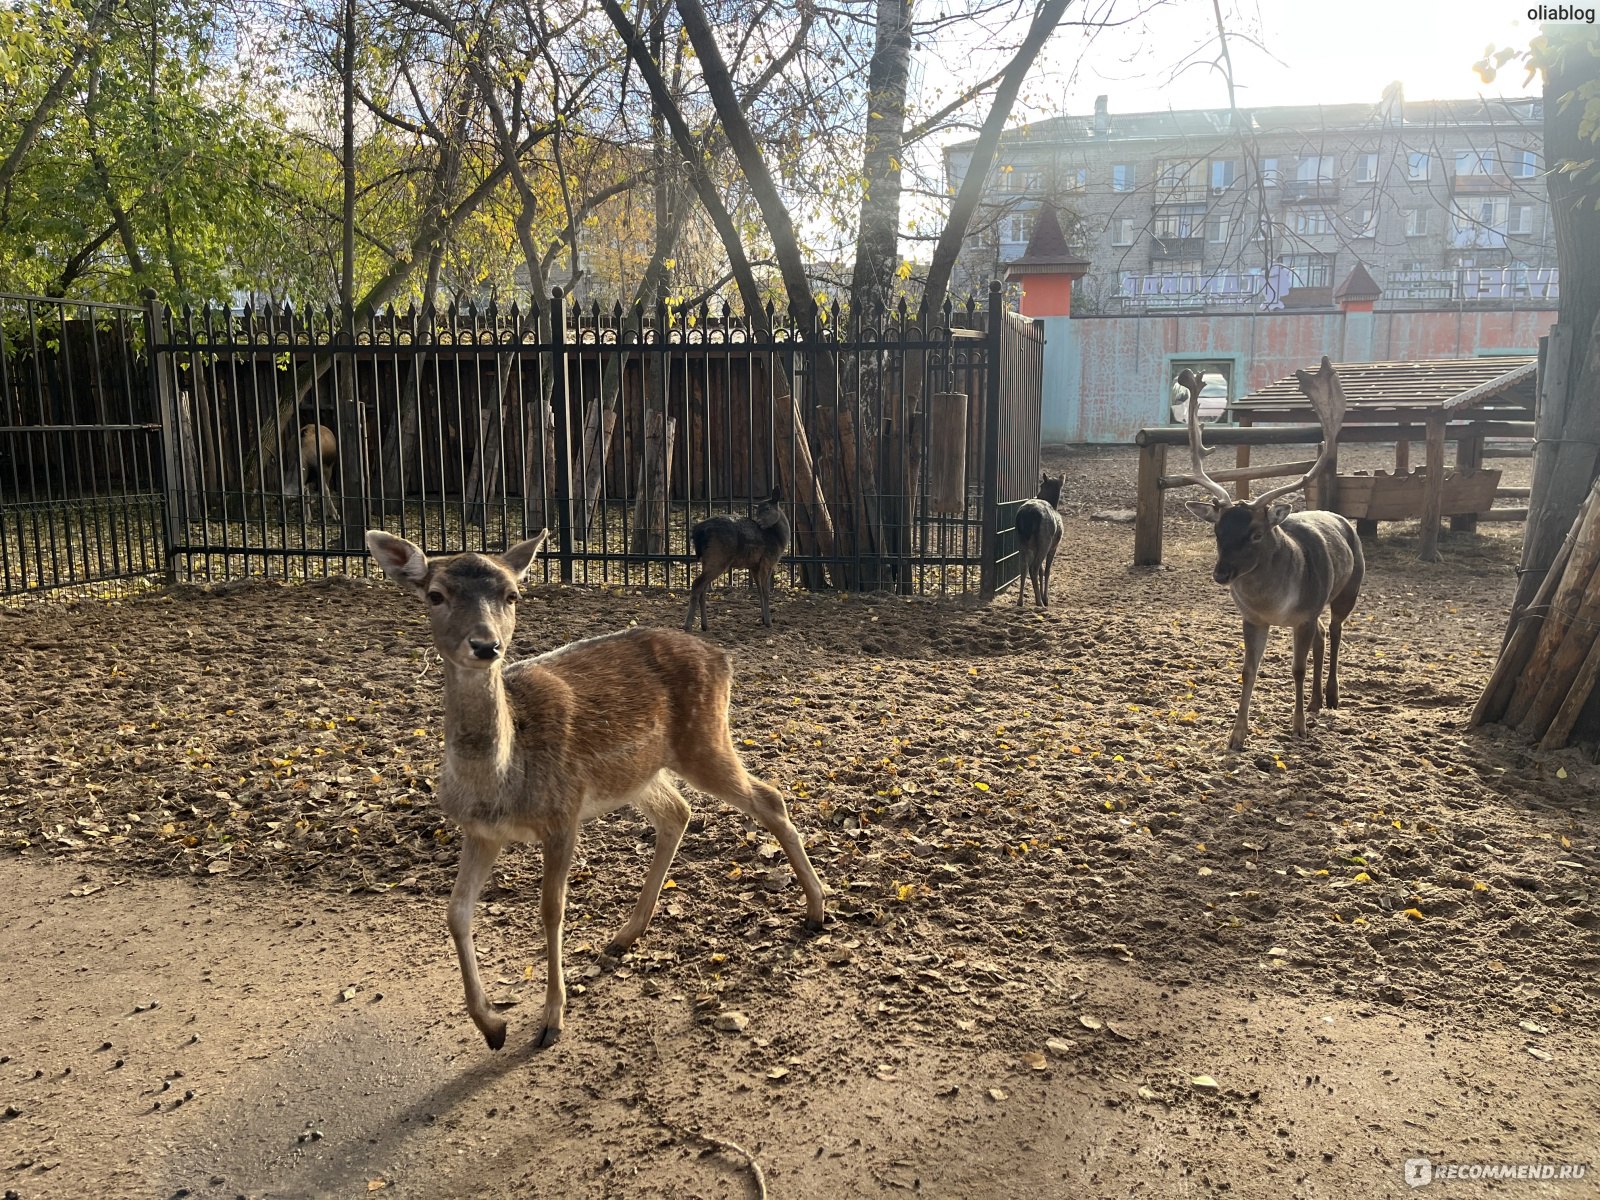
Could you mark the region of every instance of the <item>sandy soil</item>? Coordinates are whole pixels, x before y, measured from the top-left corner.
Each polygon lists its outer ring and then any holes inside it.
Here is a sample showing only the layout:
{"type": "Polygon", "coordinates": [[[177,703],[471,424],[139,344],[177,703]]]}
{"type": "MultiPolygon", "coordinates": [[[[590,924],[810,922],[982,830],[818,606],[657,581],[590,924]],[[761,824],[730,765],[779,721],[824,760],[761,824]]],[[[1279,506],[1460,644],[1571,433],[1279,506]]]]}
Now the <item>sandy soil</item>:
{"type": "MultiPolygon", "coordinates": [[[[1208,531],[1174,514],[1164,569],[1132,571],[1130,529],[1087,517],[1132,502],[1133,457],[1122,450],[1068,457],[1067,533],[1049,610],[781,594],[770,634],[743,589],[712,599],[712,636],[735,654],[734,729],[752,766],[784,787],[832,898],[826,932],[804,933],[799,893],[780,857],[734,812],[701,805],[653,928],[613,972],[597,953],[626,914],[649,853],[642,819],[619,813],[586,831],[568,915],[568,1031],[550,1051],[531,1050],[543,980],[535,850],[505,855],[478,922],[485,975],[513,1021],[506,1051],[490,1055],[466,1018],[442,917],[456,849],[427,791],[439,757],[439,681],[419,612],[389,585],[249,586],[0,614],[11,687],[0,699],[0,879],[11,901],[0,939],[0,1187],[18,1196],[754,1196],[753,1157],[772,1196],[1400,1195],[1403,1160],[1600,1162],[1600,914],[1594,762],[1574,752],[1536,762],[1514,734],[1463,728],[1502,631],[1518,527],[1447,537],[1443,565],[1415,562],[1415,530],[1385,525],[1346,644],[1345,706],[1293,740],[1287,636],[1270,645],[1247,751],[1226,751],[1241,651],[1235,617],[1209,573],[1208,531]],[[742,1034],[714,1027],[729,1010],[749,1017],[742,1034]]],[[[535,588],[519,616],[519,654],[625,624],[679,621],[683,596],[535,588]]],[[[1506,1195],[1594,1195],[1589,1181],[1503,1184],[1506,1195]]],[[[1488,1185],[1457,1182],[1424,1194],[1483,1195],[1488,1185]]]]}

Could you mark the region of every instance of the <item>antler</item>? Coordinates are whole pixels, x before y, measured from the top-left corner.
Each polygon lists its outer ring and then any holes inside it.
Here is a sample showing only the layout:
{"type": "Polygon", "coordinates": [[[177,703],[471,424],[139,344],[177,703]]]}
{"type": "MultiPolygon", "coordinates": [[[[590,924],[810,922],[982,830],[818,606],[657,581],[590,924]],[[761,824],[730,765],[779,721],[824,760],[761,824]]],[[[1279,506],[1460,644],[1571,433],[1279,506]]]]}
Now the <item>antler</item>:
{"type": "Polygon", "coordinates": [[[1346,398],[1329,358],[1325,355],[1317,372],[1313,373],[1300,369],[1294,372],[1300,387],[1317,413],[1323,430],[1323,442],[1318,458],[1310,470],[1297,481],[1270,490],[1255,498],[1254,503],[1261,504],[1302,488],[1326,468],[1335,457],[1337,440],[1343,421],[1346,408],[1346,398]]]}
{"type": "Polygon", "coordinates": [[[1177,377],[1177,384],[1188,392],[1190,397],[1187,413],[1187,422],[1193,474],[1194,480],[1209,491],[1220,503],[1229,504],[1232,498],[1224,487],[1210,478],[1203,469],[1202,456],[1210,452],[1203,444],[1200,431],[1198,413],[1203,381],[1194,371],[1186,368],[1177,377]]]}

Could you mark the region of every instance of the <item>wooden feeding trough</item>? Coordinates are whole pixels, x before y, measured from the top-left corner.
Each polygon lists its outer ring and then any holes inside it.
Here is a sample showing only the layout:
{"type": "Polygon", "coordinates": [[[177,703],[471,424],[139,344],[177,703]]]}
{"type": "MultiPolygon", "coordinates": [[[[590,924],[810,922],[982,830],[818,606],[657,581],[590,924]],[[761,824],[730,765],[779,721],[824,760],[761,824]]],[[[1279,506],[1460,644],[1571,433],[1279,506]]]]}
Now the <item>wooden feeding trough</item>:
{"type": "MultiPolygon", "coordinates": [[[[1307,490],[1308,507],[1329,509],[1358,521],[1381,521],[1415,519],[1425,508],[1428,475],[1425,468],[1416,468],[1409,471],[1339,474],[1331,490],[1321,480],[1311,482],[1307,490]]],[[[1440,515],[1448,517],[1483,514],[1492,509],[1502,473],[1499,469],[1459,468],[1446,471],[1441,482],[1440,515]]]]}

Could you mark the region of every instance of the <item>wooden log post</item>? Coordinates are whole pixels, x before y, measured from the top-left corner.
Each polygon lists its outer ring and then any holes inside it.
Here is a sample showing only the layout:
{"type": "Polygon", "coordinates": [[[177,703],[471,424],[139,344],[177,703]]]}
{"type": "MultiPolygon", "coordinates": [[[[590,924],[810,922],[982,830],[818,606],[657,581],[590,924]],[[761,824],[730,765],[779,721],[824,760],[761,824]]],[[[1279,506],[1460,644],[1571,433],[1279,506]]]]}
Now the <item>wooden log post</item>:
{"type": "Polygon", "coordinates": [[[1525,666],[1520,672],[1504,715],[1505,724],[1520,726],[1529,713],[1538,690],[1571,623],[1571,619],[1600,561],[1600,505],[1591,505],[1584,514],[1584,526],[1578,530],[1573,549],[1551,593],[1536,642],[1525,666]]]}
{"type": "Polygon", "coordinates": [[[646,414],[644,440],[638,481],[631,552],[635,554],[660,555],[666,551],[672,455],[677,422],[656,409],[646,414]]]}
{"type": "MultiPolygon", "coordinates": [[[[1518,728],[1531,737],[1544,736],[1567,699],[1596,642],[1596,634],[1600,629],[1600,571],[1591,576],[1565,633],[1548,667],[1537,681],[1533,700],[1518,728]]],[[[1571,714],[1574,722],[1586,696],[1586,691],[1571,714]]]]}
{"type": "Polygon", "coordinates": [[[574,524],[574,538],[585,542],[590,534],[604,482],[605,470],[613,433],[618,421],[614,398],[597,397],[587,408],[583,432],[582,473],[583,502],[579,508],[574,524]]]}
{"type": "Polygon", "coordinates": [[[834,524],[828,503],[817,484],[814,457],[797,398],[788,386],[787,375],[774,360],[773,373],[774,454],[785,496],[790,498],[796,551],[828,560],[826,572],[814,563],[802,564],[801,577],[808,589],[819,590],[831,579],[833,588],[843,587],[841,573],[831,561],[835,556],[834,524]]]}
{"type": "Polygon", "coordinates": [[[1563,748],[1569,744],[1573,730],[1583,712],[1594,696],[1596,685],[1600,680],[1600,639],[1592,643],[1581,667],[1574,678],[1562,704],[1540,742],[1540,751],[1545,752],[1563,748]]]}
{"type": "Polygon", "coordinates": [[[1402,475],[1410,472],[1410,440],[1401,439],[1396,443],[1395,454],[1395,475],[1402,475]]]}
{"type": "Polygon", "coordinates": [[[349,390],[342,389],[338,401],[339,512],[341,525],[338,544],[346,550],[364,547],[366,530],[372,525],[369,507],[370,495],[367,468],[367,453],[366,408],[355,396],[352,378],[349,390]]]}
{"type": "Polygon", "coordinates": [[[1162,479],[1165,472],[1168,447],[1162,444],[1147,444],[1139,446],[1134,543],[1134,566],[1160,566],[1163,550],[1164,498],[1162,479]]]}
{"type": "MultiPolygon", "coordinates": [[[[1480,470],[1483,460],[1483,437],[1467,435],[1460,438],[1457,443],[1455,465],[1458,473],[1480,470]]],[[[1450,527],[1452,531],[1471,533],[1476,532],[1479,518],[1476,513],[1454,515],[1450,517],[1450,527]]]]}
{"type": "Polygon", "coordinates": [[[944,392],[931,396],[928,457],[929,471],[927,506],[930,511],[944,515],[963,515],[966,510],[967,477],[966,473],[968,413],[968,396],[962,393],[944,392]]]}
{"type": "Polygon", "coordinates": [[[1513,613],[1508,635],[1490,678],[1472,713],[1469,724],[1474,727],[1499,720],[1505,715],[1510,699],[1541,632],[1549,602],[1573,552],[1580,533],[1587,526],[1600,494],[1599,484],[1590,493],[1568,532],[1538,590],[1524,609],[1513,613]]]}
{"type": "MultiPolygon", "coordinates": [[[[1236,468],[1241,471],[1247,469],[1251,462],[1251,446],[1246,442],[1241,442],[1236,448],[1236,468]]],[[[1250,492],[1249,478],[1241,475],[1235,482],[1235,498],[1240,501],[1248,501],[1250,492]]],[[[1239,421],[1239,428],[1252,428],[1252,418],[1247,414],[1242,414],[1239,421]]]]}
{"type": "Polygon", "coordinates": [[[1421,541],[1418,558],[1424,562],[1436,562],[1441,559],[1438,546],[1442,523],[1445,441],[1445,416],[1441,415],[1430,415],[1427,422],[1426,445],[1426,475],[1421,522],[1421,541]]]}

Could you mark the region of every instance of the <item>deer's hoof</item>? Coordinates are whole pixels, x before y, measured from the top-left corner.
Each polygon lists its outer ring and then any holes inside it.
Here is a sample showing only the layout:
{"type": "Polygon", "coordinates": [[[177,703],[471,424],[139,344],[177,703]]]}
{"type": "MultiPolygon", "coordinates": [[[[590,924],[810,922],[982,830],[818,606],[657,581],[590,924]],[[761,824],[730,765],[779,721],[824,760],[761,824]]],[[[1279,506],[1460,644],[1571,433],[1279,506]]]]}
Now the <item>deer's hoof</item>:
{"type": "Polygon", "coordinates": [[[506,1039],[507,1023],[503,1020],[497,1020],[486,1025],[481,1029],[487,1045],[491,1051],[498,1051],[502,1049],[506,1039]]]}
{"type": "Polygon", "coordinates": [[[536,1044],[539,1049],[544,1049],[551,1046],[561,1038],[561,1028],[546,1025],[541,1031],[536,1044]]]}
{"type": "Polygon", "coordinates": [[[1228,749],[1232,751],[1242,751],[1245,746],[1245,739],[1241,736],[1231,736],[1228,742],[1228,749]]]}

